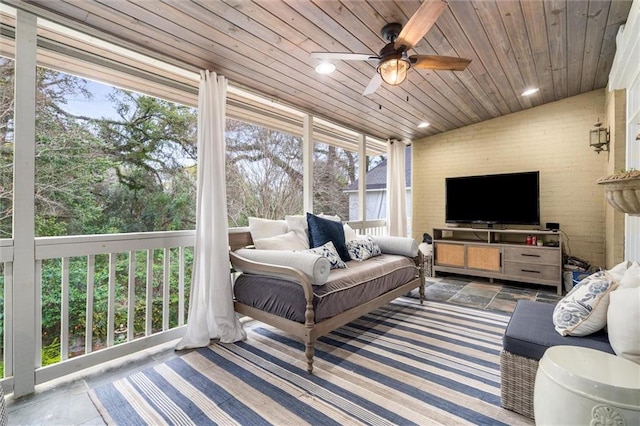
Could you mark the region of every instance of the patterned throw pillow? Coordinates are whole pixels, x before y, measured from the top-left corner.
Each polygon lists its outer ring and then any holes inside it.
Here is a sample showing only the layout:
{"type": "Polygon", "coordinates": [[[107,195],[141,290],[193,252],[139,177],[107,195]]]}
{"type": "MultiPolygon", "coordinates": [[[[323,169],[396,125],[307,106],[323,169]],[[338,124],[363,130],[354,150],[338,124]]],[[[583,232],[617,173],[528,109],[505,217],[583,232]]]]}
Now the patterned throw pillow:
{"type": "Polygon", "coordinates": [[[333,243],[330,241],[321,246],[303,251],[316,254],[326,257],[329,261],[332,269],[338,269],[347,268],[346,264],[340,257],[333,243]]]}
{"type": "Polygon", "coordinates": [[[582,336],[591,334],[605,327],[607,322],[607,314],[610,292],[617,288],[618,284],[606,271],[599,271],[582,280],[556,305],[553,315],[553,320],[556,331],[561,335],[582,336]]]}
{"type": "Polygon", "coordinates": [[[353,240],[347,241],[347,248],[350,256],[352,260],[359,261],[363,261],[372,257],[376,256],[381,255],[381,251],[380,247],[376,244],[372,236],[367,236],[363,238],[358,238],[353,240]]]}

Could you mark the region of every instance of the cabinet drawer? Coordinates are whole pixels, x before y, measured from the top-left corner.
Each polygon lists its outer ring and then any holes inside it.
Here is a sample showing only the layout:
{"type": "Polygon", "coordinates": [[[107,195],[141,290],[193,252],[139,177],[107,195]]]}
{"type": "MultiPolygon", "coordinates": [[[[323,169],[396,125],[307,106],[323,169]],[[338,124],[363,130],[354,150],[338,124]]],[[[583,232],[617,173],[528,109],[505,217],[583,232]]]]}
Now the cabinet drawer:
{"type": "Polygon", "coordinates": [[[561,260],[558,249],[553,249],[533,247],[505,247],[504,252],[504,258],[505,262],[511,261],[518,262],[525,262],[529,264],[539,264],[556,265],[560,266],[561,260]]]}
{"type": "Polygon", "coordinates": [[[546,265],[532,263],[514,262],[509,262],[505,261],[503,267],[503,274],[524,279],[529,278],[544,280],[558,281],[560,276],[560,266],[546,265]]]}

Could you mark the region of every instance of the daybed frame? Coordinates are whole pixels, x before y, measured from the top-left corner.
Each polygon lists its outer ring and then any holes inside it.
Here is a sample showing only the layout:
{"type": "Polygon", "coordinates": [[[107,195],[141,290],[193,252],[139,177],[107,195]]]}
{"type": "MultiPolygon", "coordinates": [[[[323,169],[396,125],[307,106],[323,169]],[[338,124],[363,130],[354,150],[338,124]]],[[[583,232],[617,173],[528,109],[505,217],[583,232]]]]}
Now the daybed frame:
{"type": "Polygon", "coordinates": [[[406,294],[415,288],[419,288],[420,301],[422,305],[424,298],[424,279],[423,258],[420,252],[414,259],[417,269],[416,278],[371,300],[318,323],[314,322],[313,296],[314,297],[312,285],[306,276],[301,272],[293,268],[250,261],[235,254],[234,250],[253,245],[250,233],[241,229],[229,232],[230,258],[232,267],[242,269],[243,265],[251,265],[253,270],[260,270],[270,274],[278,274],[298,282],[302,286],[305,296],[306,302],[305,323],[295,322],[235,301],[234,306],[235,311],[241,314],[270,325],[301,339],[305,345],[305,354],[308,372],[312,374],[315,341],[320,337],[384,305],[398,297],[406,294]]]}

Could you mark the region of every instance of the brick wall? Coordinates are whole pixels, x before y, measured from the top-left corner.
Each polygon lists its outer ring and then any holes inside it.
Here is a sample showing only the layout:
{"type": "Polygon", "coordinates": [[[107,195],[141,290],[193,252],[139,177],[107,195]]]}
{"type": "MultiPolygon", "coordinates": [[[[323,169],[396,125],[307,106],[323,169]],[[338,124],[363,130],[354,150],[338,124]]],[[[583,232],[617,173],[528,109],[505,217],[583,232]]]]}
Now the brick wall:
{"type": "Polygon", "coordinates": [[[559,222],[564,235],[565,251],[590,262],[595,266],[605,266],[605,202],[603,188],[594,182],[606,173],[608,152],[597,154],[589,145],[589,133],[598,117],[605,122],[605,90],[602,89],[479,123],[416,141],[412,145],[413,164],[412,169],[412,221],[413,237],[421,241],[423,232],[431,233],[434,227],[445,226],[445,192],[444,181],[446,177],[540,170],[540,205],[542,226],[547,222],[559,222]]]}

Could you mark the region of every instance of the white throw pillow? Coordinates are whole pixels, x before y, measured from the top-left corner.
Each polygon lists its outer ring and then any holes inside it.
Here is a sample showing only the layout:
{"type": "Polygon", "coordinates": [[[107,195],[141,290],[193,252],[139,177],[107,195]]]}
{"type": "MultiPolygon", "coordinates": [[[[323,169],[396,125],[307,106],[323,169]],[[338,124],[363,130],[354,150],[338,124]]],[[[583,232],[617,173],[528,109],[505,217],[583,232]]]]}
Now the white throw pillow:
{"type": "Polygon", "coordinates": [[[640,262],[634,262],[625,272],[620,281],[618,289],[631,289],[640,287],[640,262]]]}
{"type": "Polygon", "coordinates": [[[309,245],[308,226],[306,215],[286,215],[285,219],[287,223],[288,231],[294,231],[301,242],[304,246],[305,249],[309,249],[309,245]]]}
{"type": "MultiPolygon", "coordinates": [[[[243,248],[235,251],[236,254],[249,260],[250,261],[290,267],[297,269],[308,277],[312,285],[323,285],[328,279],[330,272],[330,263],[328,259],[322,256],[310,253],[273,250],[260,250],[243,248]]],[[[240,266],[236,265],[237,270],[243,272],[282,278],[282,275],[278,272],[266,272],[259,268],[257,270],[252,262],[248,262],[240,266]]]]}
{"type": "Polygon", "coordinates": [[[294,231],[291,231],[284,234],[278,235],[271,237],[258,239],[253,241],[256,249],[265,250],[304,250],[309,247],[304,245],[294,231]]]}
{"type": "Polygon", "coordinates": [[[349,243],[347,242],[354,240],[358,238],[358,235],[353,228],[351,228],[349,224],[344,224],[343,229],[344,227],[345,238],[345,242],[349,243]]]}
{"type": "Polygon", "coordinates": [[[580,281],[555,307],[553,315],[553,320],[556,331],[561,335],[582,336],[588,335],[600,330],[607,325],[607,313],[609,302],[609,293],[615,289],[618,284],[607,271],[599,271],[580,281]]]}
{"type": "Polygon", "coordinates": [[[409,257],[413,257],[418,256],[418,252],[419,250],[417,241],[410,237],[386,236],[375,236],[373,237],[383,253],[388,254],[394,254],[409,257]]]}
{"type": "Polygon", "coordinates": [[[621,282],[620,281],[631,264],[630,262],[625,260],[607,271],[613,279],[614,281],[619,282],[621,282]]]}
{"type": "Polygon", "coordinates": [[[272,237],[277,235],[284,234],[288,231],[287,222],[284,220],[274,220],[252,217],[248,217],[249,229],[253,241],[259,239],[272,237]]]}
{"type": "Polygon", "coordinates": [[[323,218],[324,219],[332,220],[338,222],[342,222],[342,219],[337,215],[328,215],[321,213],[316,216],[323,218]]]}
{"type": "Polygon", "coordinates": [[[634,288],[618,289],[610,293],[610,301],[608,309],[607,322],[607,326],[609,341],[615,353],[620,356],[640,364],[640,287],[634,288]]]}

